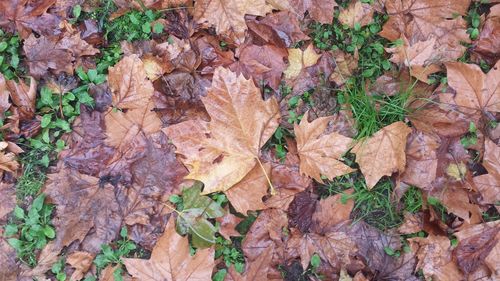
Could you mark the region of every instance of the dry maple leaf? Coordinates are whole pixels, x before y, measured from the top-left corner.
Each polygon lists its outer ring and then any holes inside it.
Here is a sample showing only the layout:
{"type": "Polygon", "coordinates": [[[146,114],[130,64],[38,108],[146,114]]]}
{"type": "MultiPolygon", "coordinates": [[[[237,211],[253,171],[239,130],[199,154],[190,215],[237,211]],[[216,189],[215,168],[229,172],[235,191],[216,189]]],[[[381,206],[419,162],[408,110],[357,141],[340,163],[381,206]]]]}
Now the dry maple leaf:
{"type": "Polygon", "coordinates": [[[339,15],[339,22],[350,27],[350,28],[354,28],[355,24],[358,23],[362,27],[368,25],[373,20],[373,16],[374,10],[371,4],[363,3],[359,0],[355,1],[351,1],[347,9],[342,9],[339,15]]]}
{"type": "Polygon", "coordinates": [[[33,35],[31,35],[25,40],[23,48],[26,54],[31,75],[37,78],[44,76],[50,70],[54,71],[57,74],[63,72],[71,74],[73,73],[74,63],[77,59],[83,56],[88,56],[97,54],[99,51],[85,41],[81,39],[79,33],[72,34],[66,33],[62,36],[58,37],[41,36],[37,38],[33,35]]]}
{"type": "Polygon", "coordinates": [[[1,221],[13,210],[16,205],[16,192],[14,184],[10,184],[2,182],[0,182],[0,221],[1,221]]]}
{"type": "Polygon", "coordinates": [[[352,139],[339,134],[336,132],[325,134],[328,125],[335,118],[332,116],[318,118],[311,122],[308,121],[308,112],[306,112],[299,125],[295,124],[294,129],[297,141],[297,149],[300,160],[300,172],[313,178],[318,182],[323,183],[321,175],[325,176],[331,180],[335,177],[349,173],[354,170],[338,160],[350,148],[353,141],[352,139]]]}
{"type": "Polygon", "coordinates": [[[267,193],[268,189],[266,175],[271,175],[271,166],[267,163],[263,163],[264,171],[260,166],[256,165],[241,181],[228,190],[224,192],[231,204],[237,212],[247,216],[247,212],[251,210],[253,211],[265,209],[268,207],[263,203],[263,198],[267,193]]]}
{"type": "Polygon", "coordinates": [[[146,105],[153,94],[154,90],[152,83],[147,77],[143,62],[140,59],[137,55],[130,55],[125,57],[113,67],[109,68],[108,82],[113,94],[113,106],[122,109],[127,109],[142,108],[146,105]]]}
{"type": "Polygon", "coordinates": [[[229,275],[226,280],[231,281],[256,281],[267,280],[266,276],[269,270],[270,264],[272,260],[274,249],[274,247],[267,247],[263,252],[257,259],[251,262],[246,262],[246,268],[243,274],[238,273],[234,268],[234,266],[231,266],[228,271],[229,275]]]}
{"type": "Polygon", "coordinates": [[[3,280],[18,280],[19,267],[16,261],[16,251],[13,247],[12,248],[4,237],[3,228],[0,228],[0,277],[3,280]]]}
{"type": "Polygon", "coordinates": [[[238,76],[229,70],[220,67],[215,70],[211,87],[208,91],[207,97],[201,98],[211,118],[211,122],[197,121],[188,121],[168,127],[163,130],[177,148],[177,152],[186,158],[182,160],[191,173],[185,178],[203,181],[205,185],[204,194],[227,190],[243,179],[254,167],[257,163],[261,164],[259,157],[260,149],[272,135],[278,126],[279,112],[278,104],[274,98],[263,101],[259,90],[251,80],[246,80],[242,75],[238,76]]]}
{"type": "Polygon", "coordinates": [[[490,140],[488,138],[485,143],[485,147],[484,158],[482,164],[488,172],[488,174],[486,174],[474,177],[473,180],[482,197],[481,203],[486,204],[497,204],[500,200],[500,147],[490,140]]]}
{"type": "Polygon", "coordinates": [[[356,156],[356,161],[359,165],[362,172],[365,178],[368,189],[372,189],[383,176],[389,176],[396,172],[403,173],[406,163],[405,149],[406,147],[407,137],[411,130],[407,125],[402,122],[397,122],[383,128],[366,140],[356,144],[352,151],[356,156]]]}
{"type": "Polygon", "coordinates": [[[415,131],[410,136],[408,140],[408,144],[406,149],[407,161],[406,169],[402,176],[402,181],[408,184],[416,186],[425,189],[429,188],[431,184],[436,178],[438,163],[437,150],[440,145],[440,138],[433,134],[430,134],[419,131],[415,131]]]}
{"type": "Polygon", "coordinates": [[[495,59],[500,53],[500,4],[494,6],[490,8],[490,12],[487,17],[482,27],[481,32],[474,48],[474,52],[478,53],[482,56],[495,60],[495,59]]]}
{"type": "Polygon", "coordinates": [[[247,28],[244,17],[247,14],[258,16],[264,16],[271,11],[271,7],[266,4],[265,0],[201,0],[195,2],[194,11],[194,17],[197,22],[202,24],[205,23],[215,27],[217,34],[227,36],[238,44],[243,42],[247,28]]]}
{"type": "Polygon", "coordinates": [[[94,259],[94,255],[91,254],[87,252],[81,251],[76,251],[78,252],[74,252],[67,256],[66,262],[71,265],[71,267],[75,268],[75,270],[72,275],[71,274],[70,281],[72,281],[81,280],[84,276],[84,275],[90,268],[94,259]]]}
{"type": "Polygon", "coordinates": [[[288,55],[289,64],[288,68],[284,72],[286,79],[292,79],[298,77],[301,72],[304,68],[312,66],[316,64],[321,56],[315,52],[313,44],[310,44],[303,52],[301,49],[297,49],[293,48],[288,50],[289,57],[288,55]]]}
{"type": "Polygon", "coordinates": [[[332,23],[333,19],[334,9],[338,4],[333,0],[267,0],[267,2],[273,6],[273,8],[280,10],[287,10],[295,12],[299,19],[303,19],[305,12],[308,11],[311,18],[314,20],[324,24],[328,24],[332,23]]]}
{"type": "Polygon", "coordinates": [[[452,260],[450,240],[445,236],[436,236],[432,234],[425,238],[413,238],[407,239],[414,248],[418,245],[418,250],[416,250],[416,254],[418,261],[416,268],[416,270],[422,270],[426,280],[439,280],[446,281],[463,280],[463,275],[456,263],[452,260]]]}
{"type": "Polygon", "coordinates": [[[190,255],[188,237],[183,237],[176,233],[174,220],[171,218],[167,224],[165,231],[154,247],[150,259],[146,260],[144,259],[124,258],[123,262],[128,272],[134,277],[140,280],[147,281],[191,281],[197,280],[201,281],[210,280],[215,263],[214,260],[214,249],[210,248],[201,250],[199,248],[194,256],[190,255]]]}
{"type": "Polygon", "coordinates": [[[49,8],[57,1],[55,0],[41,0],[37,1],[19,0],[7,0],[3,1],[0,1],[0,27],[9,32],[14,33],[17,31],[24,40],[30,35],[32,30],[41,35],[52,35],[61,32],[57,29],[59,28],[60,19],[54,15],[46,13],[49,8]]]}
{"type": "Polygon", "coordinates": [[[16,155],[12,152],[8,152],[4,151],[8,148],[8,143],[4,141],[0,142],[0,175],[4,174],[3,173],[2,171],[6,171],[11,173],[15,173],[19,167],[19,163],[16,160],[16,155]]]}
{"type": "Polygon", "coordinates": [[[489,111],[494,112],[500,112],[500,61],[485,75],[479,66],[474,64],[467,64],[458,62],[446,63],[448,83],[450,87],[456,91],[456,95],[454,99],[455,103],[460,106],[485,112],[489,111]]]}

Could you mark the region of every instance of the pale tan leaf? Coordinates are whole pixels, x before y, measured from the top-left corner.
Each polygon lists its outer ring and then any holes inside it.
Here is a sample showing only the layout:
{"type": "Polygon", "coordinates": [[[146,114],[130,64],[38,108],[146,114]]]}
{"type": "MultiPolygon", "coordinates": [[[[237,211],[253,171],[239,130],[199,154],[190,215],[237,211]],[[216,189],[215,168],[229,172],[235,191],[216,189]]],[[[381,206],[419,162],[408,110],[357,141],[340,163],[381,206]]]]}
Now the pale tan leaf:
{"type": "Polygon", "coordinates": [[[109,69],[108,82],[113,94],[113,106],[122,109],[126,109],[143,108],[153,94],[154,90],[151,81],[148,80],[143,62],[139,58],[137,55],[129,55],[124,58],[114,66],[109,69]]]}
{"type": "Polygon", "coordinates": [[[246,14],[258,16],[264,16],[271,11],[271,7],[266,4],[265,0],[201,0],[195,2],[194,11],[194,17],[197,22],[201,24],[207,23],[211,26],[214,26],[217,34],[227,36],[239,44],[243,42],[247,28],[244,17],[246,14]]]}
{"type": "Polygon", "coordinates": [[[484,111],[500,112],[500,61],[485,75],[478,65],[461,63],[460,62],[446,63],[448,83],[457,93],[455,99],[456,104],[464,107],[484,111]]]}
{"type": "Polygon", "coordinates": [[[358,23],[362,27],[368,25],[373,20],[373,16],[374,10],[371,4],[363,3],[359,0],[355,1],[351,1],[347,9],[342,9],[340,13],[338,18],[341,23],[350,27],[350,28],[354,28],[355,24],[358,23]]]}
{"type": "Polygon", "coordinates": [[[200,180],[205,184],[204,194],[219,191],[226,191],[244,178],[256,166],[260,149],[272,135],[278,126],[279,110],[276,100],[272,98],[266,101],[262,100],[260,92],[251,80],[246,80],[242,75],[238,76],[229,70],[220,67],[215,70],[212,85],[207,94],[202,100],[211,119],[209,123],[202,121],[187,121],[163,129],[177,148],[177,153],[184,155],[183,162],[191,173],[185,178],[200,180]]]}
{"type": "Polygon", "coordinates": [[[190,255],[188,237],[183,237],[176,233],[174,220],[170,219],[167,225],[164,233],[158,241],[153,250],[150,259],[123,258],[123,262],[128,272],[134,277],[140,280],[145,281],[205,281],[211,279],[212,271],[215,265],[214,258],[214,249],[210,248],[201,250],[199,248],[194,256],[190,255]]]}
{"type": "Polygon", "coordinates": [[[315,65],[318,61],[321,56],[315,52],[313,44],[311,44],[303,51],[300,49],[288,49],[289,57],[288,55],[289,65],[284,72],[286,78],[291,79],[296,78],[301,72],[303,68],[309,67],[315,65]]]}
{"type": "Polygon", "coordinates": [[[365,141],[360,141],[351,151],[356,154],[356,161],[359,165],[362,172],[366,180],[367,187],[370,189],[374,187],[379,180],[384,176],[389,176],[396,172],[402,173],[405,169],[406,161],[405,149],[408,135],[412,130],[402,122],[396,122],[381,129],[365,141]]]}
{"type": "Polygon", "coordinates": [[[312,122],[308,122],[308,112],[306,112],[299,125],[295,124],[294,131],[296,136],[298,153],[300,160],[300,172],[314,178],[318,182],[322,183],[321,175],[325,175],[328,179],[332,179],[338,176],[355,171],[338,160],[351,146],[353,140],[335,132],[325,134],[328,125],[333,119],[333,117],[324,117],[318,118],[312,122]]]}
{"type": "Polygon", "coordinates": [[[71,267],[75,268],[75,270],[71,276],[69,281],[74,281],[81,280],[84,276],[84,275],[90,268],[94,259],[94,255],[90,254],[91,253],[80,251],[78,251],[71,254],[67,257],[66,262],[71,265],[71,267]]]}

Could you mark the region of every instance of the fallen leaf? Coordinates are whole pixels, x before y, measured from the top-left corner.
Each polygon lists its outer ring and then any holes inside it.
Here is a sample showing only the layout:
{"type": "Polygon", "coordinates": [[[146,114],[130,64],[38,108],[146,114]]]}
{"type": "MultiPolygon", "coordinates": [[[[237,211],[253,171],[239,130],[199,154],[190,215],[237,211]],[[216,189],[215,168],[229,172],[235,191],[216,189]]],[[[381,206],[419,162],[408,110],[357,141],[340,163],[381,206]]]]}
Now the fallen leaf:
{"type": "Polygon", "coordinates": [[[423,219],[421,214],[405,213],[404,216],[404,220],[402,224],[397,228],[398,233],[403,234],[413,234],[423,230],[423,219]]]}
{"type": "Polygon", "coordinates": [[[289,57],[288,55],[289,64],[288,68],[284,72],[286,79],[292,79],[298,77],[301,72],[304,68],[312,66],[316,64],[321,56],[315,52],[313,44],[310,44],[303,52],[301,49],[297,49],[293,48],[288,50],[289,57]]]}
{"type": "Polygon", "coordinates": [[[339,161],[342,156],[351,146],[353,140],[335,132],[325,134],[328,124],[333,120],[333,116],[329,117],[324,117],[318,118],[312,122],[308,122],[308,112],[306,112],[299,125],[295,124],[294,131],[296,136],[298,153],[300,160],[300,172],[313,178],[323,184],[322,175],[331,180],[336,177],[355,171],[346,165],[339,161]]]}
{"type": "Polygon", "coordinates": [[[257,85],[268,85],[273,89],[278,90],[281,82],[281,76],[286,67],[284,60],[287,54],[285,49],[279,48],[272,45],[257,46],[255,45],[248,45],[240,49],[238,61],[228,67],[238,75],[241,73],[247,78],[252,78],[256,86],[257,85]]]}
{"type": "Polygon", "coordinates": [[[438,61],[454,61],[464,53],[466,49],[461,43],[469,43],[470,39],[466,31],[467,25],[465,20],[460,16],[466,14],[471,0],[462,0],[450,2],[449,0],[439,0],[435,1],[431,0],[412,1],[396,0],[387,0],[385,4],[386,11],[390,16],[389,20],[385,23],[382,30],[379,34],[390,41],[394,41],[403,37],[407,38],[409,47],[413,48],[414,44],[434,38],[437,43],[434,51],[434,55],[438,61]]]}
{"type": "Polygon", "coordinates": [[[188,121],[162,129],[172,140],[177,149],[177,153],[186,156],[182,161],[191,172],[186,178],[200,180],[205,184],[204,193],[227,190],[243,179],[254,167],[259,161],[259,150],[271,136],[278,126],[279,110],[276,100],[272,98],[266,101],[262,100],[260,92],[253,82],[245,79],[224,68],[217,68],[214,74],[212,85],[207,96],[202,99],[207,111],[211,117],[211,122],[197,121],[188,121]]]}
{"type": "Polygon", "coordinates": [[[446,63],[448,83],[450,87],[456,91],[456,95],[454,99],[456,105],[484,112],[490,111],[495,112],[500,112],[500,61],[485,75],[478,65],[455,62],[453,63],[446,63]]]}
{"type": "Polygon", "coordinates": [[[372,22],[373,16],[374,11],[371,4],[366,3],[362,3],[362,1],[358,0],[357,1],[351,2],[347,8],[340,11],[339,18],[339,22],[350,27],[350,28],[354,28],[355,24],[359,24],[360,28],[361,27],[365,26],[372,22]]]}
{"type": "Polygon", "coordinates": [[[273,255],[273,247],[267,247],[263,252],[258,258],[250,263],[246,263],[246,268],[243,274],[240,274],[234,269],[234,265],[230,267],[228,273],[229,273],[228,280],[241,281],[256,281],[265,280],[262,278],[267,278],[262,276],[266,276],[269,270],[270,265],[273,255]]]}
{"type": "Polygon", "coordinates": [[[282,10],[287,10],[294,11],[297,15],[299,19],[303,19],[305,12],[308,11],[311,18],[314,20],[324,24],[328,24],[332,23],[333,19],[334,9],[338,4],[333,0],[288,0],[284,1],[272,0],[267,0],[275,9],[282,10]]]}
{"type": "Polygon", "coordinates": [[[35,115],[35,104],[37,92],[37,83],[34,78],[30,77],[30,82],[28,86],[22,79],[17,83],[12,80],[7,81],[7,88],[10,92],[10,95],[12,102],[16,107],[21,120],[28,120],[32,119],[35,115]]]}
{"type": "Polygon", "coordinates": [[[0,182],[0,221],[3,221],[9,213],[13,210],[16,205],[16,190],[14,185],[12,184],[7,183],[3,182],[0,182]]]}
{"type": "Polygon", "coordinates": [[[459,240],[459,244],[454,250],[454,255],[461,270],[466,274],[471,274],[477,269],[492,252],[493,247],[498,247],[498,239],[500,231],[500,227],[499,222],[492,222],[467,228],[459,232],[455,233],[455,235],[459,240]]]}
{"type": "Polygon", "coordinates": [[[338,86],[342,86],[346,82],[348,78],[352,76],[358,67],[358,53],[359,52],[355,51],[354,55],[342,52],[341,50],[333,51],[333,55],[335,62],[335,67],[334,72],[330,75],[329,80],[335,82],[338,86]]]}
{"type": "Polygon", "coordinates": [[[0,118],[4,119],[5,117],[4,115],[6,111],[10,108],[11,104],[9,101],[10,91],[8,90],[5,77],[0,73],[0,118]]]}
{"type": "Polygon", "coordinates": [[[0,2],[0,27],[9,32],[14,33],[17,31],[21,36],[24,39],[28,38],[32,31],[42,35],[52,35],[60,33],[59,26],[61,19],[54,15],[46,13],[49,8],[55,4],[56,0],[29,1],[27,0],[8,0],[0,2]]]}
{"type": "Polygon", "coordinates": [[[279,11],[281,12],[271,13],[267,15],[263,19],[247,21],[247,25],[250,31],[254,33],[256,37],[270,45],[274,45],[278,47],[284,47],[288,48],[297,42],[304,40],[308,40],[310,38],[305,34],[304,34],[300,28],[300,23],[291,11],[279,11]]]}
{"type": "Polygon", "coordinates": [[[16,250],[10,246],[4,237],[3,232],[3,228],[0,228],[0,276],[5,280],[16,280],[18,276],[19,270],[18,264],[16,262],[16,250]]]}
{"type": "Polygon", "coordinates": [[[405,183],[425,189],[429,188],[432,182],[436,179],[436,175],[438,166],[438,161],[437,150],[440,145],[440,138],[433,134],[429,134],[418,131],[413,131],[408,139],[408,143],[406,147],[406,152],[407,162],[405,171],[402,175],[402,179],[405,183]]]}
{"type": "Polygon", "coordinates": [[[500,5],[498,4],[490,7],[490,12],[486,18],[486,20],[480,31],[480,34],[475,46],[474,52],[479,54],[488,58],[492,58],[494,63],[495,58],[498,58],[500,47],[500,5]]]}
{"type": "Polygon", "coordinates": [[[328,197],[325,199],[320,200],[312,217],[313,227],[316,233],[324,234],[332,230],[336,225],[348,220],[350,217],[351,212],[354,206],[354,199],[348,199],[343,201],[342,197],[350,195],[353,191],[352,189],[348,189],[343,193],[328,197]]]}
{"type": "Polygon", "coordinates": [[[268,184],[265,173],[270,176],[271,172],[271,167],[268,163],[264,163],[264,172],[261,167],[257,165],[238,183],[228,190],[224,192],[231,204],[237,212],[247,216],[247,212],[251,210],[253,211],[265,209],[268,207],[263,203],[263,197],[268,194],[268,184]]]}
{"type": "Polygon", "coordinates": [[[226,214],[222,217],[217,218],[216,220],[220,225],[219,233],[226,239],[229,241],[231,236],[236,237],[238,237],[242,235],[235,229],[236,227],[243,219],[232,214],[227,211],[226,210],[226,214]]]}
{"type": "Polygon", "coordinates": [[[84,276],[84,275],[90,268],[94,259],[94,255],[90,254],[91,253],[81,251],[77,251],[72,253],[67,257],[66,262],[71,265],[71,267],[75,268],[75,270],[71,276],[69,281],[74,281],[81,280],[84,276]]]}
{"type": "Polygon", "coordinates": [[[123,258],[123,262],[128,272],[134,277],[140,280],[149,281],[178,280],[178,281],[199,280],[210,280],[214,266],[214,249],[210,248],[197,251],[195,255],[191,256],[189,250],[189,243],[187,237],[183,237],[176,233],[175,228],[175,224],[171,218],[165,229],[164,233],[158,241],[153,250],[150,259],[123,258]]]}
{"type": "Polygon", "coordinates": [[[356,154],[356,161],[359,165],[362,172],[365,178],[368,189],[372,189],[383,176],[389,176],[396,172],[402,173],[405,169],[406,161],[405,149],[407,140],[407,136],[411,133],[411,129],[402,122],[397,122],[383,128],[366,140],[357,143],[351,151],[356,154]]]}
{"type": "Polygon", "coordinates": [[[193,15],[197,23],[203,24],[207,23],[211,26],[214,26],[217,34],[229,37],[230,39],[238,44],[243,42],[247,28],[244,18],[246,14],[258,16],[264,16],[271,11],[271,7],[266,4],[265,0],[202,0],[195,2],[193,15]]]}
{"type": "Polygon", "coordinates": [[[131,55],[125,57],[113,67],[109,68],[108,82],[113,94],[113,106],[122,109],[126,109],[143,108],[143,105],[148,103],[149,100],[153,94],[154,90],[152,83],[147,77],[143,62],[140,59],[137,55],[131,55]]]}
{"type": "Polygon", "coordinates": [[[33,35],[31,35],[25,40],[23,48],[27,58],[30,74],[36,78],[40,78],[48,73],[48,71],[52,71],[56,74],[63,72],[70,74],[72,74],[75,67],[74,63],[82,56],[90,56],[99,53],[99,51],[80,38],[79,32],[75,34],[65,34],[61,37],[55,37],[41,36],[37,38],[33,35]]]}
{"type": "Polygon", "coordinates": [[[450,240],[445,236],[436,236],[431,234],[425,238],[411,238],[407,240],[412,244],[414,243],[419,246],[416,254],[418,261],[416,268],[418,270],[422,270],[426,279],[449,281],[456,280],[463,280],[463,275],[456,263],[452,260],[450,240]]]}
{"type": "Polygon", "coordinates": [[[485,150],[484,157],[482,165],[485,167],[488,172],[488,174],[477,176],[473,178],[475,184],[477,188],[481,194],[482,199],[480,202],[484,204],[497,204],[500,200],[500,193],[498,192],[500,187],[500,147],[490,140],[487,139],[485,143],[485,150]]]}
{"type": "Polygon", "coordinates": [[[1,141],[0,144],[0,176],[2,173],[2,171],[6,171],[11,173],[15,173],[18,169],[19,168],[19,164],[16,159],[17,159],[16,155],[14,154],[15,153],[3,151],[7,148],[8,144],[5,142],[1,141]]]}
{"type": "Polygon", "coordinates": [[[295,194],[293,201],[291,202],[287,211],[288,219],[288,226],[297,228],[302,233],[307,233],[312,223],[312,217],[314,212],[316,208],[317,200],[316,196],[307,191],[304,191],[299,193],[295,194]]]}

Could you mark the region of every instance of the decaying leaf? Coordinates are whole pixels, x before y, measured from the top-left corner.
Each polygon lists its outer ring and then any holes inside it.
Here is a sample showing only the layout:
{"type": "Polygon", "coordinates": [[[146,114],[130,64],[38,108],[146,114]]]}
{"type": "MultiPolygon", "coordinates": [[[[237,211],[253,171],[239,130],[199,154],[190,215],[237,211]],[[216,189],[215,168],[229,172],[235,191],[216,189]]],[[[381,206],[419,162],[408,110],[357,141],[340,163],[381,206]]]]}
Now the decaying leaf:
{"type": "Polygon", "coordinates": [[[283,1],[275,0],[267,0],[275,9],[284,10],[289,10],[295,12],[299,19],[303,18],[307,10],[312,19],[321,23],[325,24],[329,24],[333,21],[333,17],[334,9],[338,4],[333,0],[287,0],[283,1]]]}
{"type": "Polygon", "coordinates": [[[356,154],[356,161],[360,166],[360,168],[366,180],[366,184],[369,189],[373,188],[382,176],[389,176],[396,172],[402,173],[405,169],[406,161],[405,149],[408,136],[412,130],[402,122],[397,122],[383,128],[366,140],[360,142],[353,147],[352,152],[356,154]]]}
{"type": "Polygon", "coordinates": [[[194,17],[199,24],[207,23],[212,26],[214,26],[218,34],[224,35],[238,43],[242,43],[244,41],[244,37],[247,27],[245,23],[244,16],[247,14],[259,16],[264,16],[271,11],[271,7],[263,0],[254,1],[254,0],[203,0],[195,2],[194,11],[194,17]]]}
{"type": "Polygon", "coordinates": [[[164,233],[158,241],[153,250],[150,259],[123,258],[123,262],[127,270],[133,277],[146,281],[153,281],[174,280],[178,281],[203,280],[210,280],[214,266],[214,248],[198,250],[194,256],[190,256],[188,238],[180,236],[175,230],[175,224],[171,218],[167,225],[164,233]]]}
{"type": "Polygon", "coordinates": [[[338,176],[352,172],[351,168],[339,161],[341,157],[350,147],[353,141],[349,138],[342,135],[336,132],[325,134],[328,125],[333,119],[333,117],[322,117],[317,119],[312,122],[308,122],[308,112],[306,112],[299,125],[295,124],[294,129],[297,141],[297,149],[300,160],[300,172],[314,178],[318,182],[323,183],[321,175],[326,176],[329,180],[338,176]]]}
{"type": "Polygon", "coordinates": [[[483,166],[487,169],[488,173],[483,175],[477,176],[473,178],[475,184],[481,194],[483,204],[497,204],[500,200],[500,191],[499,193],[500,185],[500,147],[494,143],[490,140],[486,140],[485,145],[485,150],[483,162],[483,166]]]}
{"type": "Polygon", "coordinates": [[[243,274],[238,274],[232,265],[229,269],[229,276],[228,280],[239,281],[256,281],[261,280],[268,277],[262,277],[267,275],[273,255],[273,247],[267,247],[263,252],[256,260],[251,263],[247,263],[246,269],[243,274]]]}
{"type": "Polygon", "coordinates": [[[126,109],[143,108],[144,104],[147,104],[154,91],[152,83],[148,80],[143,63],[137,55],[131,55],[125,57],[113,67],[109,68],[109,74],[108,79],[110,87],[114,94],[113,97],[113,106],[122,109],[126,109]]]}
{"type": "Polygon", "coordinates": [[[266,101],[262,100],[259,89],[252,82],[224,68],[216,68],[212,84],[207,96],[202,100],[211,118],[211,122],[197,121],[188,121],[162,129],[172,140],[177,149],[178,153],[186,157],[182,160],[191,173],[185,178],[200,180],[205,184],[204,193],[227,190],[243,179],[259,162],[259,150],[271,136],[278,126],[279,110],[276,100],[272,98],[266,101]]]}
{"type": "Polygon", "coordinates": [[[339,15],[339,21],[343,24],[348,26],[353,29],[356,23],[361,27],[368,25],[373,19],[373,15],[374,11],[371,4],[363,3],[359,0],[355,1],[352,1],[347,8],[342,10],[339,15]]]}
{"type": "Polygon", "coordinates": [[[10,184],[2,182],[0,184],[0,221],[3,221],[7,216],[14,208],[16,205],[16,190],[14,184],[10,184]]]}
{"type": "Polygon", "coordinates": [[[91,254],[87,252],[78,251],[71,254],[67,257],[66,262],[72,266],[75,270],[71,276],[69,281],[74,281],[81,280],[84,276],[84,275],[90,268],[94,259],[94,255],[91,254]]]}
{"type": "Polygon", "coordinates": [[[500,61],[485,75],[478,65],[455,62],[453,63],[446,63],[448,82],[450,86],[457,92],[454,101],[459,106],[484,112],[490,111],[493,112],[500,112],[500,61]]]}

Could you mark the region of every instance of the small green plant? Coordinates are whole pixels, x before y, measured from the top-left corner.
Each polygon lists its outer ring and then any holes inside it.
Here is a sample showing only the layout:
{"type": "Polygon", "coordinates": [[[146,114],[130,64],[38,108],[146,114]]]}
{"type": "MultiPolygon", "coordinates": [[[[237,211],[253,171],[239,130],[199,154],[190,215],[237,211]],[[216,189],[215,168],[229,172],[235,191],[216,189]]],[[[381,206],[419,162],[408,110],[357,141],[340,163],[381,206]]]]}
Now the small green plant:
{"type": "Polygon", "coordinates": [[[461,143],[465,148],[469,148],[469,147],[477,144],[478,137],[477,136],[477,128],[474,122],[470,122],[469,127],[468,133],[464,135],[461,139],[461,143]]]}
{"type": "MultiPolygon", "coordinates": [[[[201,195],[202,185],[199,181],[191,187],[183,189],[182,196],[175,195],[170,197],[169,200],[176,205],[175,211],[177,212],[178,216],[176,220],[176,229],[179,234],[184,235],[190,234],[191,238],[191,243],[196,248],[206,248],[216,243],[216,237],[217,227],[209,220],[224,216],[224,210],[218,202],[210,197],[201,195]]],[[[225,199],[218,199],[221,203],[225,202],[225,199]]]]}
{"type": "Polygon", "coordinates": [[[97,60],[97,65],[96,69],[99,74],[107,74],[108,68],[115,65],[121,58],[122,57],[122,53],[120,45],[118,43],[114,43],[105,48],[100,49],[101,55],[97,60]]]}
{"type": "MultiPolygon", "coordinates": [[[[222,257],[227,268],[234,266],[235,270],[240,273],[244,272],[245,266],[245,261],[242,249],[236,246],[241,244],[241,238],[232,238],[236,240],[234,241],[227,240],[220,236],[216,237],[215,250],[215,259],[222,257]]],[[[227,269],[221,269],[214,276],[213,280],[224,280],[224,278],[227,273],[227,269]],[[223,279],[216,279],[216,276],[223,279]]]]}
{"type": "Polygon", "coordinates": [[[388,256],[395,257],[395,258],[400,257],[401,253],[401,251],[399,250],[397,250],[387,246],[385,246],[384,249],[384,251],[388,256]]]}
{"type": "Polygon", "coordinates": [[[427,199],[427,202],[436,212],[440,217],[441,221],[445,222],[446,223],[448,217],[447,215],[448,213],[446,207],[442,204],[438,198],[429,196],[427,199]]]}
{"type": "Polygon", "coordinates": [[[480,33],[479,32],[479,28],[481,21],[481,15],[479,11],[480,11],[481,5],[486,4],[488,4],[489,0],[481,0],[472,3],[466,16],[467,17],[465,17],[469,27],[467,29],[467,34],[469,34],[471,40],[474,40],[478,39],[480,33]]]}
{"type": "Polygon", "coordinates": [[[416,187],[411,186],[404,194],[402,199],[405,211],[411,213],[416,213],[420,211],[423,205],[423,199],[422,192],[416,187]]]}
{"type": "Polygon", "coordinates": [[[53,209],[53,205],[43,203],[46,195],[42,194],[35,198],[30,208],[27,212],[17,205],[14,210],[14,219],[5,228],[4,236],[9,237],[7,240],[10,245],[16,250],[17,256],[21,261],[32,267],[36,265],[36,250],[40,250],[47,244],[49,240],[54,239],[56,234],[51,222],[51,216],[53,209]]]}
{"type": "Polygon", "coordinates": [[[51,144],[46,144],[38,140],[32,139],[33,143],[28,145],[26,149],[28,151],[20,156],[20,160],[23,165],[23,174],[18,179],[16,186],[17,196],[21,200],[27,196],[31,196],[37,194],[44,183],[46,178],[46,171],[50,163],[50,156],[55,150],[51,144]]]}
{"type": "Polygon", "coordinates": [[[289,116],[287,121],[291,124],[298,123],[299,123],[303,116],[304,115],[298,115],[295,111],[296,108],[301,104],[305,104],[311,107],[314,105],[311,96],[312,90],[304,92],[300,97],[299,95],[291,97],[288,101],[288,114],[289,116]]]}
{"type": "Polygon", "coordinates": [[[52,266],[51,271],[55,276],[57,281],[65,281],[67,276],[66,275],[65,271],[64,273],[64,268],[65,262],[63,258],[61,258],[52,266]]]}
{"type": "Polygon", "coordinates": [[[341,201],[345,203],[348,199],[353,199],[355,203],[351,216],[353,222],[357,222],[363,220],[367,223],[379,229],[384,230],[395,227],[402,223],[403,215],[397,210],[396,205],[392,197],[393,186],[390,180],[386,179],[382,179],[375,187],[370,190],[366,187],[366,184],[362,174],[358,172],[347,175],[340,176],[331,181],[327,181],[326,185],[320,185],[317,190],[321,197],[327,197],[336,194],[342,194],[341,201]],[[346,194],[344,191],[351,188],[355,189],[352,194],[346,194]]]}
{"type": "Polygon", "coordinates": [[[128,239],[128,233],[126,227],[122,227],[120,234],[121,239],[110,245],[101,245],[101,253],[98,254],[94,260],[94,263],[99,271],[103,269],[109,265],[118,266],[113,273],[115,280],[123,280],[122,274],[123,272],[123,264],[122,257],[129,257],[137,248],[134,242],[133,242],[128,239]]]}
{"type": "Polygon", "coordinates": [[[152,23],[161,17],[161,13],[151,10],[141,11],[133,10],[105,24],[105,38],[111,42],[119,42],[123,40],[131,42],[141,40],[147,40],[151,39],[153,34],[158,34],[163,32],[163,26],[159,23],[152,23]]]}
{"type": "Polygon", "coordinates": [[[21,40],[19,36],[6,33],[0,29],[0,72],[9,80],[15,79],[20,75],[17,75],[24,72],[20,67],[20,56],[21,40]]]}

